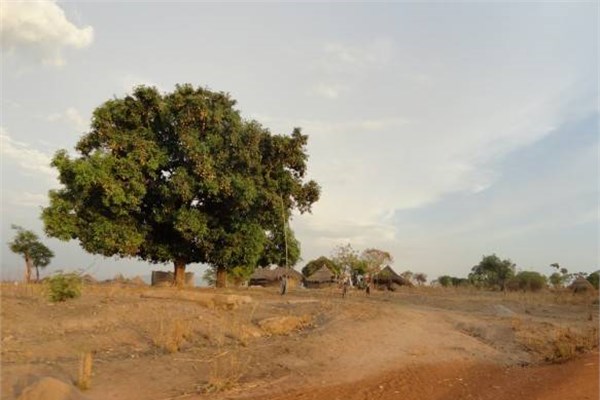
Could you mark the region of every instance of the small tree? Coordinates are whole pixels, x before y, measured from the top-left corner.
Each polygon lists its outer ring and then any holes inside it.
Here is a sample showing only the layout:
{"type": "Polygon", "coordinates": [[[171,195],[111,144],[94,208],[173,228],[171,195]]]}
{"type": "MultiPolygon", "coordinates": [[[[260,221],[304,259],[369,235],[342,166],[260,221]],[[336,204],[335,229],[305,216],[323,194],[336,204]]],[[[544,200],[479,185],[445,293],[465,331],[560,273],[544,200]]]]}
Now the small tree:
{"type": "Polygon", "coordinates": [[[407,281],[412,282],[414,274],[412,271],[408,270],[406,270],[399,275],[407,280],[407,281]]]}
{"type": "Polygon", "coordinates": [[[547,278],[543,275],[537,272],[533,271],[521,271],[515,275],[515,277],[510,280],[509,286],[513,289],[518,289],[524,291],[538,291],[546,287],[547,283],[547,278]]]}
{"type": "Polygon", "coordinates": [[[493,254],[492,255],[484,256],[478,265],[474,266],[471,273],[469,275],[469,280],[474,283],[479,281],[489,288],[498,287],[503,291],[505,290],[507,282],[514,276],[516,265],[509,259],[501,260],[497,255],[493,254]]]}
{"type": "Polygon", "coordinates": [[[444,287],[450,287],[452,284],[452,277],[447,275],[439,276],[437,280],[440,285],[444,287]]]}
{"type": "Polygon", "coordinates": [[[374,248],[370,248],[365,250],[361,253],[360,258],[363,261],[366,273],[370,274],[372,276],[376,274],[381,271],[384,266],[393,262],[393,258],[391,254],[386,251],[374,248]]]}
{"type": "Polygon", "coordinates": [[[54,253],[40,241],[38,236],[33,232],[16,225],[12,225],[12,228],[16,230],[17,232],[12,242],[9,242],[9,247],[14,253],[22,255],[25,260],[25,282],[28,283],[31,281],[31,271],[34,266],[36,270],[36,281],[39,281],[39,268],[43,268],[50,264],[51,260],[54,256],[54,253]]]}
{"type": "Polygon", "coordinates": [[[567,268],[562,267],[558,263],[554,263],[549,266],[557,271],[550,275],[549,280],[551,284],[552,284],[554,288],[559,288],[563,287],[569,283],[573,276],[573,274],[570,274],[567,268]]]}
{"type": "Polygon", "coordinates": [[[359,257],[359,253],[351,247],[351,243],[346,245],[340,245],[335,248],[332,255],[332,260],[339,268],[341,274],[350,274],[354,281],[358,275],[363,275],[367,272],[366,263],[359,257]]]}
{"type": "Polygon", "coordinates": [[[419,285],[424,285],[427,281],[427,275],[424,273],[416,273],[414,276],[414,278],[419,285]]]}
{"type": "Polygon", "coordinates": [[[600,271],[596,271],[588,275],[586,279],[590,282],[595,289],[599,289],[600,271]]]}
{"type": "Polygon", "coordinates": [[[549,281],[555,289],[556,288],[560,288],[562,285],[562,275],[556,271],[549,276],[549,281]]]}

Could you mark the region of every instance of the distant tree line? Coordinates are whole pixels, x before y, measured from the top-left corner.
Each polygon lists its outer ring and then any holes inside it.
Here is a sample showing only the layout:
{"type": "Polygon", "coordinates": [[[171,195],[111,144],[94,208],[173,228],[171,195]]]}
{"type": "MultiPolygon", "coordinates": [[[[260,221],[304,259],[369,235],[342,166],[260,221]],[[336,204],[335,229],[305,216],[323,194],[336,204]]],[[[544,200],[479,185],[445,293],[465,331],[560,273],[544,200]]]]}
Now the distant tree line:
{"type": "Polygon", "coordinates": [[[473,266],[467,278],[462,278],[445,275],[439,276],[435,282],[432,282],[444,287],[462,287],[469,286],[504,291],[508,290],[537,291],[546,288],[550,284],[553,288],[558,289],[567,286],[577,278],[585,278],[594,288],[598,289],[600,270],[589,274],[583,272],[571,273],[565,268],[560,267],[558,263],[551,264],[550,267],[557,270],[548,277],[536,271],[516,271],[516,265],[509,259],[500,259],[496,254],[483,256],[483,258],[477,265],[473,266]]]}

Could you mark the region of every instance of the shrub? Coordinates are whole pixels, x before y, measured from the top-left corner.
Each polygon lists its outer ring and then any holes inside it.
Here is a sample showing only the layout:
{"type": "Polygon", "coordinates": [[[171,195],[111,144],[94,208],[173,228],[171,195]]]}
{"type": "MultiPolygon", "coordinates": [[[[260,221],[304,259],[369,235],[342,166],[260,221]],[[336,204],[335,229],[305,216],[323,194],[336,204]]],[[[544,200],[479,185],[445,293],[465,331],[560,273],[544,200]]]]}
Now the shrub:
{"type": "Polygon", "coordinates": [[[587,276],[587,278],[586,279],[593,285],[595,289],[599,289],[600,271],[596,271],[587,276]]]}
{"type": "Polygon", "coordinates": [[[514,290],[519,289],[525,291],[538,291],[546,287],[547,283],[547,278],[541,274],[537,272],[531,271],[523,271],[518,273],[515,277],[511,279],[507,285],[509,289],[514,290]]]}
{"type": "Polygon", "coordinates": [[[79,274],[75,273],[65,273],[59,272],[47,279],[50,298],[51,301],[56,302],[66,301],[67,299],[79,297],[81,294],[82,280],[79,274]]]}

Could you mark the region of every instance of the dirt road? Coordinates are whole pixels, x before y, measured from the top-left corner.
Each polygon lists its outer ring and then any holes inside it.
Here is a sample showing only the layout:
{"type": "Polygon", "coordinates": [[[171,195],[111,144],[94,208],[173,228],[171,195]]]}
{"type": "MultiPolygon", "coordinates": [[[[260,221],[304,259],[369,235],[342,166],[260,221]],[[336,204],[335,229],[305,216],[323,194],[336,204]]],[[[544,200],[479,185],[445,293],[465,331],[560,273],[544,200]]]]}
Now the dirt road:
{"type": "Polygon", "coordinates": [[[451,400],[455,399],[492,400],[595,400],[599,398],[599,372],[598,353],[594,352],[583,357],[566,363],[540,366],[503,368],[495,365],[460,363],[445,363],[433,365],[414,365],[356,382],[338,385],[327,386],[325,382],[315,382],[315,386],[284,393],[266,395],[261,397],[253,397],[252,400],[318,400],[322,399],[367,400],[451,400]]]}
{"type": "Polygon", "coordinates": [[[147,297],[148,287],[88,286],[80,299],[58,304],[48,302],[39,287],[3,286],[0,292],[1,352],[0,390],[2,399],[18,399],[26,387],[42,377],[53,377],[71,386],[78,376],[80,354],[93,351],[92,387],[84,393],[90,400],[186,400],[191,399],[298,400],[340,399],[464,400],[569,400],[598,399],[598,352],[582,354],[598,346],[598,306],[594,299],[551,293],[533,295],[417,288],[392,293],[376,292],[367,298],[360,291],[343,298],[334,290],[297,290],[282,298],[274,289],[217,291],[197,289],[185,293],[190,296],[213,298],[215,294],[252,299],[233,309],[217,307],[212,303],[182,300],[180,291],[167,298],[147,297]],[[573,361],[557,365],[559,359],[575,357],[573,361]],[[266,321],[278,322],[274,329],[266,321]]]}

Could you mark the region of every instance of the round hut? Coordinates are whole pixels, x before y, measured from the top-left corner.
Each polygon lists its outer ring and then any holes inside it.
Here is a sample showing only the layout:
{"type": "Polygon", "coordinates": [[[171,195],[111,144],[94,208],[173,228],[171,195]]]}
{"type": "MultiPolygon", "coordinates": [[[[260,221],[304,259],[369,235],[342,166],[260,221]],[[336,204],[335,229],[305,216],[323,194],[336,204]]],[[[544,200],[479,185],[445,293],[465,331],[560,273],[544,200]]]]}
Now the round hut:
{"type": "Polygon", "coordinates": [[[373,276],[373,282],[376,288],[383,290],[387,289],[392,291],[396,290],[399,286],[407,286],[411,287],[413,286],[411,282],[399,275],[388,265],[384,268],[378,273],[373,276]]]}
{"type": "Polygon", "coordinates": [[[249,280],[249,285],[254,286],[261,286],[265,287],[278,286],[281,278],[285,275],[288,279],[287,284],[287,288],[297,287],[302,283],[303,277],[299,272],[292,268],[278,267],[272,269],[268,268],[257,268],[251,276],[249,280]]]}
{"type": "Polygon", "coordinates": [[[305,286],[308,288],[323,288],[333,286],[335,283],[335,274],[325,266],[322,266],[321,268],[305,279],[305,286]]]}
{"type": "Polygon", "coordinates": [[[573,291],[573,293],[582,293],[589,292],[594,290],[593,286],[588,280],[581,276],[578,276],[569,287],[569,289],[573,291]]]}

